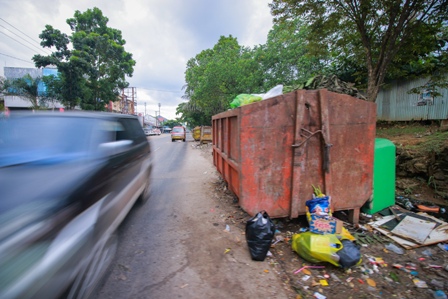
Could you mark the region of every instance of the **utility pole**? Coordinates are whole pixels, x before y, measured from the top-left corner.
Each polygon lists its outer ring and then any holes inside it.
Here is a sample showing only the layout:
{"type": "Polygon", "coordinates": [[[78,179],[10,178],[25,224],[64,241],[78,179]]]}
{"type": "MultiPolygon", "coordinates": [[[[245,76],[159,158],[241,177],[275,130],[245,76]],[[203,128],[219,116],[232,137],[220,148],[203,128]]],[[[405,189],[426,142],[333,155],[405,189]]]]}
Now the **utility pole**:
{"type": "Polygon", "coordinates": [[[159,114],[158,114],[160,118],[160,109],[161,105],[162,104],[158,103],[159,110],[159,114]]]}

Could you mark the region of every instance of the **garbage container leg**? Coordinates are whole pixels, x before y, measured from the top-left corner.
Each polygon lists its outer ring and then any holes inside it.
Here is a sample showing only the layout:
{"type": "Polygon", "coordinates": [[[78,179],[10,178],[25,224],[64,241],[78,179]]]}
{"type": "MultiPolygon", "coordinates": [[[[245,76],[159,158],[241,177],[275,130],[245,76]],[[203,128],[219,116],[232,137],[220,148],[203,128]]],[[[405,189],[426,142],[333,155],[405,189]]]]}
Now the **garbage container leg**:
{"type": "Polygon", "coordinates": [[[354,224],[358,224],[359,220],[360,212],[360,208],[355,208],[357,209],[349,210],[348,215],[348,219],[350,223],[354,224]]]}

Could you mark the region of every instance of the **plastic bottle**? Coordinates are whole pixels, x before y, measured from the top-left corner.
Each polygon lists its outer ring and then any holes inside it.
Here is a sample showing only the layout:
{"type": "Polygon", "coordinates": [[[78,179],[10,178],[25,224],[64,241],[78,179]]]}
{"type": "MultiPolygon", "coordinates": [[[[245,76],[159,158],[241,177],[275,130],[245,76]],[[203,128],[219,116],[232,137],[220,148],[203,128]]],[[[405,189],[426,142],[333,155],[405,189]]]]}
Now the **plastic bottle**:
{"type": "Polygon", "coordinates": [[[445,251],[448,251],[448,244],[439,243],[437,246],[441,249],[445,251]]]}
{"type": "Polygon", "coordinates": [[[391,243],[390,243],[386,245],[385,246],[386,249],[394,252],[398,254],[404,254],[404,250],[391,243]]]}
{"type": "Polygon", "coordinates": [[[433,293],[433,298],[438,299],[446,299],[448,298],[446,294],[441,290],[438,290],[433,293]]]}

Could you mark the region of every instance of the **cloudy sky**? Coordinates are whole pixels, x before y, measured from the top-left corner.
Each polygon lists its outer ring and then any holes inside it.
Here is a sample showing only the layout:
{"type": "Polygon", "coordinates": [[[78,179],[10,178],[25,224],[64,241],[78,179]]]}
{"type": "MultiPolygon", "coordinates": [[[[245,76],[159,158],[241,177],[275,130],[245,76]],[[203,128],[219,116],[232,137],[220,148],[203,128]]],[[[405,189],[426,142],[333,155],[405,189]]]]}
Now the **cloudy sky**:
{"type": "Polygon", "coordinates": [[[3,76],[3,67],[34,67],[31,58],[35,53],[46,54],[39,45],[40,40],[38,36],[47,24],[68,34],[70,30],[65,21],[73,16],[76,10],[83,12],[90,8],[98,7],[109,20],[108,26],[120,30],[126,42],[125,49],[132,54],[136,62],[133,77],[129,78],[130,86],[137,88],[137,113],[145,113],[145,102],[147,114],[154,115],[159,103],[161,115],[169,119],[175,119],[175,109],[182,100],[186,62],[203,50],[211,48],[216,44],[221,36],[231,35],[237,38],[240,45],[251,47],[265,43],[267,35],[272,26],[272,19],[268,5],[272,1],[264,0],[43,0],[39,1],[23,0],[0,0],[0,76],[3,76]]]}

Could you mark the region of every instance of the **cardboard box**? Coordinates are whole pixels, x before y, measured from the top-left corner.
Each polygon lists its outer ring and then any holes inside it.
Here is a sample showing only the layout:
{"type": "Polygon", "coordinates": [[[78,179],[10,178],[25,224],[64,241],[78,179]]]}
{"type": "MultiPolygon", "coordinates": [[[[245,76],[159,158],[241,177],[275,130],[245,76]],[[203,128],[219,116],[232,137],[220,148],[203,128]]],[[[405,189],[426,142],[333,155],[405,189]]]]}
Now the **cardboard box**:
{"type": "Polygon", "coordinates": [[[311,232],[318,234],[341,234],[343,225],[342,221],[341,221],[336,218],[329,216],[323,216],[312,214],[310,214],[309,224],[309,228],[311,232]]]}

